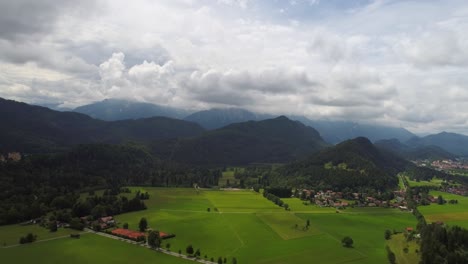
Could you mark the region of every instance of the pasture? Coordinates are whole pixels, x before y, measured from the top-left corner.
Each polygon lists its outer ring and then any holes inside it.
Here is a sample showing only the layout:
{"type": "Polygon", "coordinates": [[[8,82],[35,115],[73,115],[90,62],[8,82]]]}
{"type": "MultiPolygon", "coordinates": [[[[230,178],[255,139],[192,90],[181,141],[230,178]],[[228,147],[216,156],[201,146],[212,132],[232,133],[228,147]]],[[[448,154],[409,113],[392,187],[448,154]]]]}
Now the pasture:
{"type": "Polygon", "coordinates": [[[430,191],[430,194],[437,198],[440,194],[446,200],[458,200],[458,204],[451,204],[447,203],[442,205],[437,204],[433,204],[426,206],[422,206],[418,207],[419,211],[423,214],[425,218],[428,223],[439,221],[443,222],[450,225],[458,225],[462,227],[468,228],[468,197],[437,191],[430,191]]]}
{"type": "MultiPolygon", "coordinates": [[[[138,223],[142,216],[147,219],[150,228],[173,234],[177,237],[162,241],[164,246],[169,242],[171,251],[176,252],[180,250],[185,253],[185,248],[189,245],[193,245],[194,249],[200,249],[202,259],[206,254],[209,260],[212,256],[215,260],[220,256],[229,260],[236,256],[238,263],[292,263],[310,261],[318,263],[386,263],[384,232],[387,229],[404,230],[407,226],[416,226],[416,219],[409,213],[393,209],[371,208],[361,208],[341,210],[338,214],[334,208],[323,208],[312,205],[304,205],[299,199],[293,198],[282,199],[291,206],[291,211],[287,211],[264,198],[261,194],[250,191],[222,191],[173,188],[131,188],[133,192],[137,190],[148,191],[151,198],[144,202],[149,206],[147,210],[123,214],[115,217],[120,226],[127,222],[130,229],[138,229],[138,223]],[[341,245],[341,239],[345,236],[351,236],[354,241],[354,247],[346,248],[341,245]],[[310,220],[310,228],[304,228],[306,220],[310,220]]],[[[80,243],[90,239],[94,243],[104,243],[106,246],[94,246],[94,251],[99,248],[96,258],[101,263],[118,263],[126,258],[123,256],[116,257],[118,262],[107,261],[103,256],[132,251],[131,256],[142,255],[136,262],[146,263],[149,259],[156,260],[161,254],[129,244],[106,238],[97,237],[93,234],[85,234],[79,242],[67,238],[8,249],[1,254],[10,258],[23,251],[31,251],[30,255],[38,258],[47,256],[42,248],[56,249],[58,255],[56,261],[72,255],[83,263],[89,263],[89,258],[94,255],[87,251],[93,248],[80,243]]],[[[165,263],[178,263],[183,260],[165,255],[174,262],[163,261],[165,263]]],[[[53,258],[49,263],[55,263],[53,258]]]]}

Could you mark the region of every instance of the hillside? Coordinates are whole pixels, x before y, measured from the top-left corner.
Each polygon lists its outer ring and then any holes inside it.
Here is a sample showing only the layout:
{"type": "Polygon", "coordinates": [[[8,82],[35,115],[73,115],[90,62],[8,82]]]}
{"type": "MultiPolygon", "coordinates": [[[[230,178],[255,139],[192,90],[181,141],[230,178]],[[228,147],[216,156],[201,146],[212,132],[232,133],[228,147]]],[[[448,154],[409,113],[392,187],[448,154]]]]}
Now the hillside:
{"type": "Polygon", "coordinates": [[[152,104],[151,103],[137,102],[119,99],[107,99],[102,101],[78,107],[73,110],[74,112],[83,113],[97,119],[108,121],[131,119],[136,119],[147,118],[155,116],[160,116],[172,118],[182,118],[189,114],[189,111],[180,109],[152,104]]]}
{"type": "Polygon", "coordinates": [[[299,122],[290,120],[283,116],[277,118],[260,121],[251,121],[242,123],[232,124],[217,130],[209,131],[200,136],[188,139],[182,139],[175,141],[165,141],[159,142],[153,146],[153,151],[162,158],[167,157],[176,161],[194,164],[219,165],[235,165],[246,164],[254,162],[284,162],[293,160],[315,152],[326,146],[326,144],[321,138],[316,130],[306,126],[299,122]]]}
{"type": "Polygon", "coordinates": [[[190,115],[183,119],[185,120],[197,123],[203,127],[207,129],[215,129],[220,128],[226,126],[230,124],[243,122],[250,121],[256,121],[265,119],[270,118],[269,116],[256,114],[252,112],[243,109],[233,108],[227,108],[223,109],[216,108],[207,110],[197,112],[190,115]]]}
{"type": "Polygon", "coordinates": [[[423,146],[431,146],[429,145],[437,146],[445,150],[458,156],[468,156],[468,136],[463,135],[454,133],[443,132],[441,133],[427,136],[419,138],[415,137],[407,141],[406,144],[414,147],[423,146]]]}
{"type": "Polygon", "coordinates": [[[368,188],[379,190],[385,190],[396,186],[398,181],[395,175],[399,172],[405,170],[407,166],[411,166],[410,163],[389,152],[383,151],[378,149],[366,138],[359,137],[359,138],[348,140],[337,145],[326,149],[304,160],[292,163],[283,167],[279,170],[279,174],[290,182],[302,182],[304,185],[341,190],[345,188],[353,190],[368,188]]]}
{"type": "Polygon", "coordinates": [[[199,125],[185,121],[161,117],[156,117],[145,119],[108,122],[94,119],[86,115],[72,112],[59,112],[43,107],[30,105],[0,98],[0,120],[2,127],[0,131],[0,152],[17,151],[29,153],[38,153],[62,150],[76,144],[100,142],[117,143],[128,141],[144,142],[167,138],[186,137],[200,135],[204,130],[199,125]]]}
{"type": "Polygon", "coordinates": [[[429,146],[422,146],[412,147],[408,145],[402,143],[396,139],[392,139],[388,140],[381,140],[374,143],[378,148],[387,150],[392,152],[406,159],[411,160],[422,160],[427,159],[431,160],[446,159],[455,159],[456,155],[446,151],[440,147],[431,145],[429,146]]]}

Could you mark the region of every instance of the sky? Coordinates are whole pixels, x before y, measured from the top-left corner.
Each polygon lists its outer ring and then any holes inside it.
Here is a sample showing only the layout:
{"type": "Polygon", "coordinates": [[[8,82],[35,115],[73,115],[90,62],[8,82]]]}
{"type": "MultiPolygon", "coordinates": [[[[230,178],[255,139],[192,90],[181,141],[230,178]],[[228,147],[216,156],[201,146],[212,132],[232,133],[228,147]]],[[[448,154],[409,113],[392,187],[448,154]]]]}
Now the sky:
{"type": "Polygon", "coordinates": [[[468,0],[425,0],[403,1],[381,0],[173,0],[145,1],[97,0],[0,0],[0,97],[36,104],[57,104],[61,107],[71,108],[108,98],[120,98],[196,110],[218,107],[236,107],[262,113],[303,115],[312,119],[345,120],[404,127],[415,133],[431,133],[446,131],[468,134],[468,0]]]}

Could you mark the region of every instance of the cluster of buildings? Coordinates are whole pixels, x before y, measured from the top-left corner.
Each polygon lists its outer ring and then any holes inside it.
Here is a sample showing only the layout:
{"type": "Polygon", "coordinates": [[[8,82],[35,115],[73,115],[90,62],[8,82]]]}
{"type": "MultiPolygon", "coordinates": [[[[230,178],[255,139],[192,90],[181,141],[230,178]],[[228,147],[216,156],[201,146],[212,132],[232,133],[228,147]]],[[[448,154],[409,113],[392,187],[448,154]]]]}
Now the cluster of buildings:
{"type": "Polygon", "coordinates": [[[317,205],[321,207],[334,207],[338,209],[342,209],[350,206],[365,207],[390,207],[399,208],[402,210],[407,210],[404,191],[394,191],[395,197],[392,201],[381,200],[375,197],[359,193],[350,193],[345,195],[347,199],[344,199],[344,195],[343,192],[336,192],[329,190],[325,191],[321,191],[315,192],[314,190],[310,190],[304,189],[302,192],[303,194],[301,198],[304,199],[309,200],[317,205]],[[353,201],[351,205],[350,201],[353,201]]]}
{"type": "Polygon", "coordinates": [[[447,170],[460,169],[464,169],[468,170],[468,164],[465,163],[461,161],[448,160],[446,159],[444,160],[437,160],[432,162],[431,165],[433,167],[439,170],[447,170]]]}
{"type": "Polygon", "coordinates": [[[0,154],[0,162],[12,161],[16,162],[21,160],[22,157],[20,153],[18,152],[11,152],[4,155],[0,154]]]}

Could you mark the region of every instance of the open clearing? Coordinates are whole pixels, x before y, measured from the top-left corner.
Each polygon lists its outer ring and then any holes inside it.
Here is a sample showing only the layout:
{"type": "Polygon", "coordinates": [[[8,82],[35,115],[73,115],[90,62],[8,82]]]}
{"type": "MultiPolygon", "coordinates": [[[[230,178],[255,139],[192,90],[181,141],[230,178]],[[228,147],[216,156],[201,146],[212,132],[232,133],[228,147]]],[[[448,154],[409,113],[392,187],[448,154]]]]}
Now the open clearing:
{"type": "Polygon", "coordinates": [[[437,191],[430,191],[430,194],[437,198],[440,194],[446,200],[458,200],[458,204],[451,204],[447,203],[443,205],[436,204],[432,204],[427,206],[419,206],[418,208],[420,212],[424,215],[427,222],[431,222],[442,221],[447,224],[452,225],[458,225],[463,227],[468,228],[468,197],[437,191]]]}
{"type": "Polygon", "coordinates": [[[401,264],[411,264],[418,263],[420,257],[417,251],[419,251],[419,245],[414,241],[406,241],[404,234],[400,233],[401,234],[396,234],[392,235],[391,239],[387,241],[387,244],[394,253],[396,257],[396,263],[401,264]],[[404,248],[407,248],[407,251],[405,252],[404,248]]]}
{"type": "MultiPolygon", "coordinates": [[[[412,214],[393,209],[371,208],[359,208],[342,210],[339,214],[332,208],[321,208],[314,205],[304,205],[300,200],[293,198],[283,199],[291,206],[291,211],[286,211],[264,198],[261,194],[250,191],[217,191],[174,188],[130,188],[134,190],[149,191],[150,198],[146,203],[148,207],[146,211],[133,212],[115,216],[120,225],[127,222],[131,229],[137,229],[140,217],[146,217],[151,228],[169,233],[175,233],[176,237],[163,241],[163,245],[170,243],[171,252],[183,251],[191,243],[195,249],[200,249],[202,258],[206,255],[210,258],[227,257],[228,261],[233,257],[237,258],[239,263],[292,263],[310,261],[318,263],[386,263],[385,242],[383,236],[385,229],[398,230],[402,231],[405,227],[415,226],[416,221],[412,214]],[[351,236],[354,241],[354,248],[344,248],[340,241],[345,236],[351,236]],[[309,219],[312,226],[307,230],[301,230],[309,219]]],[[[0,258],[10,260],[16,260],[18,254],[25,260],[48,259],[47,263],[59,263],[66,259],[73,258],[82,263],[98,262],[103,263],[126,263],[130,255],[138,263],[159,261],[163,263],[185,263],[182,259],[166,256],[134,245],[99,237],[93,234],[87,234],[76,240],[67,238],[8,249],[2,249],[0,258]]]]}

